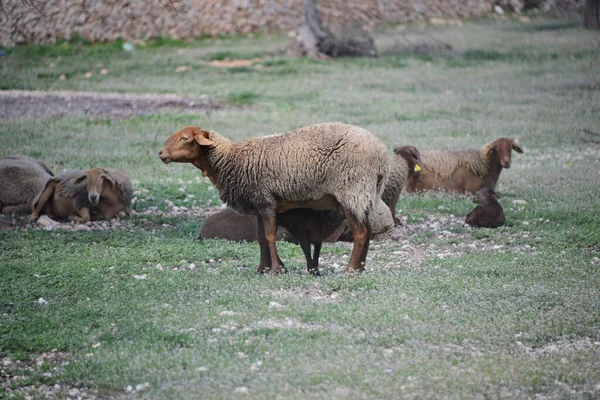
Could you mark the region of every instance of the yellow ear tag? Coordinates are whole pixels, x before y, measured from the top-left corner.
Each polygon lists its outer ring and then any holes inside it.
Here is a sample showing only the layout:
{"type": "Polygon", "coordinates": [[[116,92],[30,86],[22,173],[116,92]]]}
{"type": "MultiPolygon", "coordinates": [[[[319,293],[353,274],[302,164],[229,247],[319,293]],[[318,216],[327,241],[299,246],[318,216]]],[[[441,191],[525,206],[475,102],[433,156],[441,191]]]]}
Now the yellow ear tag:
{"type": "Polygon", "coordinates": [[[417,172],[421,171],[421,167],[417,164],[415,164],[414,171],[417,172]]]}

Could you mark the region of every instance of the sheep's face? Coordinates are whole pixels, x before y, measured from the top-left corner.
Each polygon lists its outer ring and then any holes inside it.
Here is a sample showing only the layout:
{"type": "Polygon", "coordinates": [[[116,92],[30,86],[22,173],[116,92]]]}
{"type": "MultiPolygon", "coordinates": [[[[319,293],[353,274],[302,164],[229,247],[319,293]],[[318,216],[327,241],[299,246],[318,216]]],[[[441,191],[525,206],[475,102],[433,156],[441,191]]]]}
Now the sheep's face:
{"type": "Polygon", "coordinates": [[[419,151],[415,147],[411,146],[405,146],[394,149],[394,153],[399,155],[403,157],[406,161],[408,165],[409,169],[409,175],[412,179],[416,180],[420,179],[422,164],[419,151]]]}
{"type": "Polygon", "coordinates": [[[192,127],[190,126],[172,134],[167,140],[159,152],[160,159],[166,164],[173,162],[192,162],[200,160],[203,156],[203,152],[201,146],[209,145],[213,143],[209,138],[210,134],[198,127],[192,127]]]}
{"type": "Polygon", "coordinates": [[[482,205],[489,205],[497,202],[497,196],[494,191],[488,188],[483,188],[478,191],[477,191],[473,197],[473,203],[474,203],[482,205]]]}
{"type": "Polygon", "coordinates": [[[85,181],[86,183],[88,198],[92,206],[97,206],[99,202],[103,189],[104,185],[110,185],[114,186],[115,184],[111,177],[108,174],[106,170],[97,168],[91,168],[78,177],[75,181],[76,185],[85,181]]]}
{"type": "Polygon", "coordinates": [[[523,151],[519,145],[517,140],[514,140],[506,138],[501,138],[489,144],[489,151],[490,155],[497,155],[497,159],[499,162],[502,168],[510,168],[511,164],[511,151],[514,150],[519,153],[523,153],[523,151]]]}

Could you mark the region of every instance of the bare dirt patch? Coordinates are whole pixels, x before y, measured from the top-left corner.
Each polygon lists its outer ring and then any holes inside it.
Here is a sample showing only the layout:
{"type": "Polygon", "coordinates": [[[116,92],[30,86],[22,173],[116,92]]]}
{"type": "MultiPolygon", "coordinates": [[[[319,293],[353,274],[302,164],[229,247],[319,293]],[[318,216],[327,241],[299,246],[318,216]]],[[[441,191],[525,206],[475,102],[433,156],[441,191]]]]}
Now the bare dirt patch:
{"type": "Polygon", "coordinates": [[[256,58],[252,59],[236,59],[232,60],[228,59],[220,60],[214,60],[208,63],[210,65],[214,67],[228,68],[241,67],[248,67],[261,60],[260,58],[256,58]]]}
{"type": "Polygon", "coordinates": [[[220,110],[228,107],[225,103],[219,102],[203,96],[193,98],[180,96],[172,94],[142,94],[120,93],[79,92],[71,91],[32,91],[10,90],[8,91],[0,91],[0,119],[13,119],[76,115],[77,116],[90,116],[107,117],[113,119],[121,119],[140,114],[173,112],[178,113],[193,113],[204,112],[208,110],[220,110]]]}

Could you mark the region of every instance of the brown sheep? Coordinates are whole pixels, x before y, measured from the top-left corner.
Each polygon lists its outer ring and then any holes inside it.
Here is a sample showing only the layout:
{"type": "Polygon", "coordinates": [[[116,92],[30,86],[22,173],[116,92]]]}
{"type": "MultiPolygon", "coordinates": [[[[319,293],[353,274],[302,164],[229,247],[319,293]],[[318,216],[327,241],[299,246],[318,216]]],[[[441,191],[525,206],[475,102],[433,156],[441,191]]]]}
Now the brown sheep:
{"type": "Polygon", "coordinates": [[[396,216],[396,207],[399,197],[406,182],[410,178],[417,181],[420,177],[421,163],[419,151],[414,146],[403,146],[394,148],[394,155],[390,159],[390,175],[383,194],[382,199],[389,208],[393,219],[396,224],[401,223],[396,216]]]}
{"type": "Polygon", "coordinates": [[[287,133],[257,137],[235,143],[214,132],[206,131],[198,127],[187,127],[171,135],[159,152],[159,156],[164,163],[177,162],[188,162],[200,169],[215,185],[222,201],[241,214],[253,214],[257,216],[261,260],[257,272],[261,273],[269,269],[273,273],[280,273],[283,267],[277,252],[275,243],[277,223],[276,214],[295,208],[334,209],[340,208],[348,221],[354,234],[354,244],[347,271],[363,271],[372,231],[367,219],[369,211],[382,194],[388,175],[388,163],[385,145],[371,133],[359,127],[338,123],[323,123],[297,129],[287,133]]]}
{"type": "Polygon", "coordinates": [[[498,203],[496,194],[493,190],[486,188],[482,188],[473,196],[473,202],[479,205],[466,216],[465,222],[469,225],[475,227],[497,228],[503,225],[505,221],[505,217],[502,206],[498,203]]]}
{"type": "MultiPolygon", "coordinates": [[[[257,221],[255,216],[249,215],[240,215],[230,208],[226,208],[209,216],[201,227],[198,237],[199,240],[220,238],[235,241],[242,241],[253,242],[257,241],[257,221]]],[[[280,226],[277,231],[277,240],[283,240],[290,237],[289,233],[284,228],[280,226]]]]}
{"type": "Polygon", "coordinates": [[[101,219],[132,214],[131,203],[133,191],[130,179],[124,172],[113,169],[106,169],[93,168],[86,170],[73,170],[64,172],[49,180],[43,190],[35,199],[33,204],[34,210],[28,219],[35,220],[41,215],[48,215],[52,218],[62,220],[66,219],[77,222],[87,222],[93,219],[101,219]]]}
{"type": "Polygon", "coordinates": [[[26,214],[31,213],[33,200],[39,192],[43,189],[45,185],[54,175],[43,162],[23,155],[10,155],[0,159],[0,213],[11,214],[26,214]]]}
{"type": "Polygon", "coordinates": [[[484,187],[494,190],[503,168],[510,168],[512,151],[524,153],[517,140],[507,138],[501,138],[484,146],[480,149],[472,149],[459,151],[443,150],[425,151],[421,152],[422,168],[419,180],[411,178],[407,179],[406,188],[407,192],[417,192],[439,188],[464,194],[468,193],[473,194],[484,187]]]}

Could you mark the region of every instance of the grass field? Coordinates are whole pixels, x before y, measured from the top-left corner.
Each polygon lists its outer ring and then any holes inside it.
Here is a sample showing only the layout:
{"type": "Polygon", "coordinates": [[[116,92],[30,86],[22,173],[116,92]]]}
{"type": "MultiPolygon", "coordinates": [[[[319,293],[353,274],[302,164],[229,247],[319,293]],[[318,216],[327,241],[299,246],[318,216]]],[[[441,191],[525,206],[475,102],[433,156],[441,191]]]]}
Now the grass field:
{"type": "Polygon", "coordinates": [[[380,58],[321,61],[287,57],[277,52],[289,39],[277,36],[229,37],[182,42],[162,40],[124,53],[120,43],[93,45],[82,43],[16,47],[0,58],[0,89],[10,89],[153,93],[174,93],[192,97],[207,96],[230,105],[223,111],[143,114],[123,119],[79,116],[11,118],[0,123],[0,156],[18,153],[43,159],[54,171],[107,165],[128,171],[136,184],[135,215],[122,220],[120,229],[64,230],[47,231],[25,226],[24,217],[1,216],[23,228],[0,231],[0,398],[78,398],[250,398],[263,399],[346,398],[596,398],[600,397],[600,72],[600,35],[570,20],[499,21],[490,19],[449,26],[390,28],[377,33],[380,58]],[[341,121],[362,126],[379,136],[389,148],[410,143],[420,149],[478,147],[501,136],[519,137],[526,154],[513,157],[513,167],[503,172],[498,186],[508,223],[497,230],[465,228],[460,222],[473,205],[468,198],[443,194],[403,195],[398,206],[407,223],[396,231],[396,239],[373,243],[365,273],[356,278],[342,274],[351,249],[347,244],[324,245],[321,278],[308,277],[300,247],[286,242],[278,245],[289,272],[281,276],[257,276],[258,244],[195,239],[203,218],[202,212],[173,213],[173,206],[197,210],[220,205],[216,190],[191,165],[161,164],[156,152],[170,133],[193,123],[237,140],[325,121],[341,121]],[[397,53],[397,44],[407,35],[451,43],[454,53],[431,57],[397,53]],[[256,58],[261,60],[250,66],[223,68],[211,66],[210,60],[256,58]]]}

